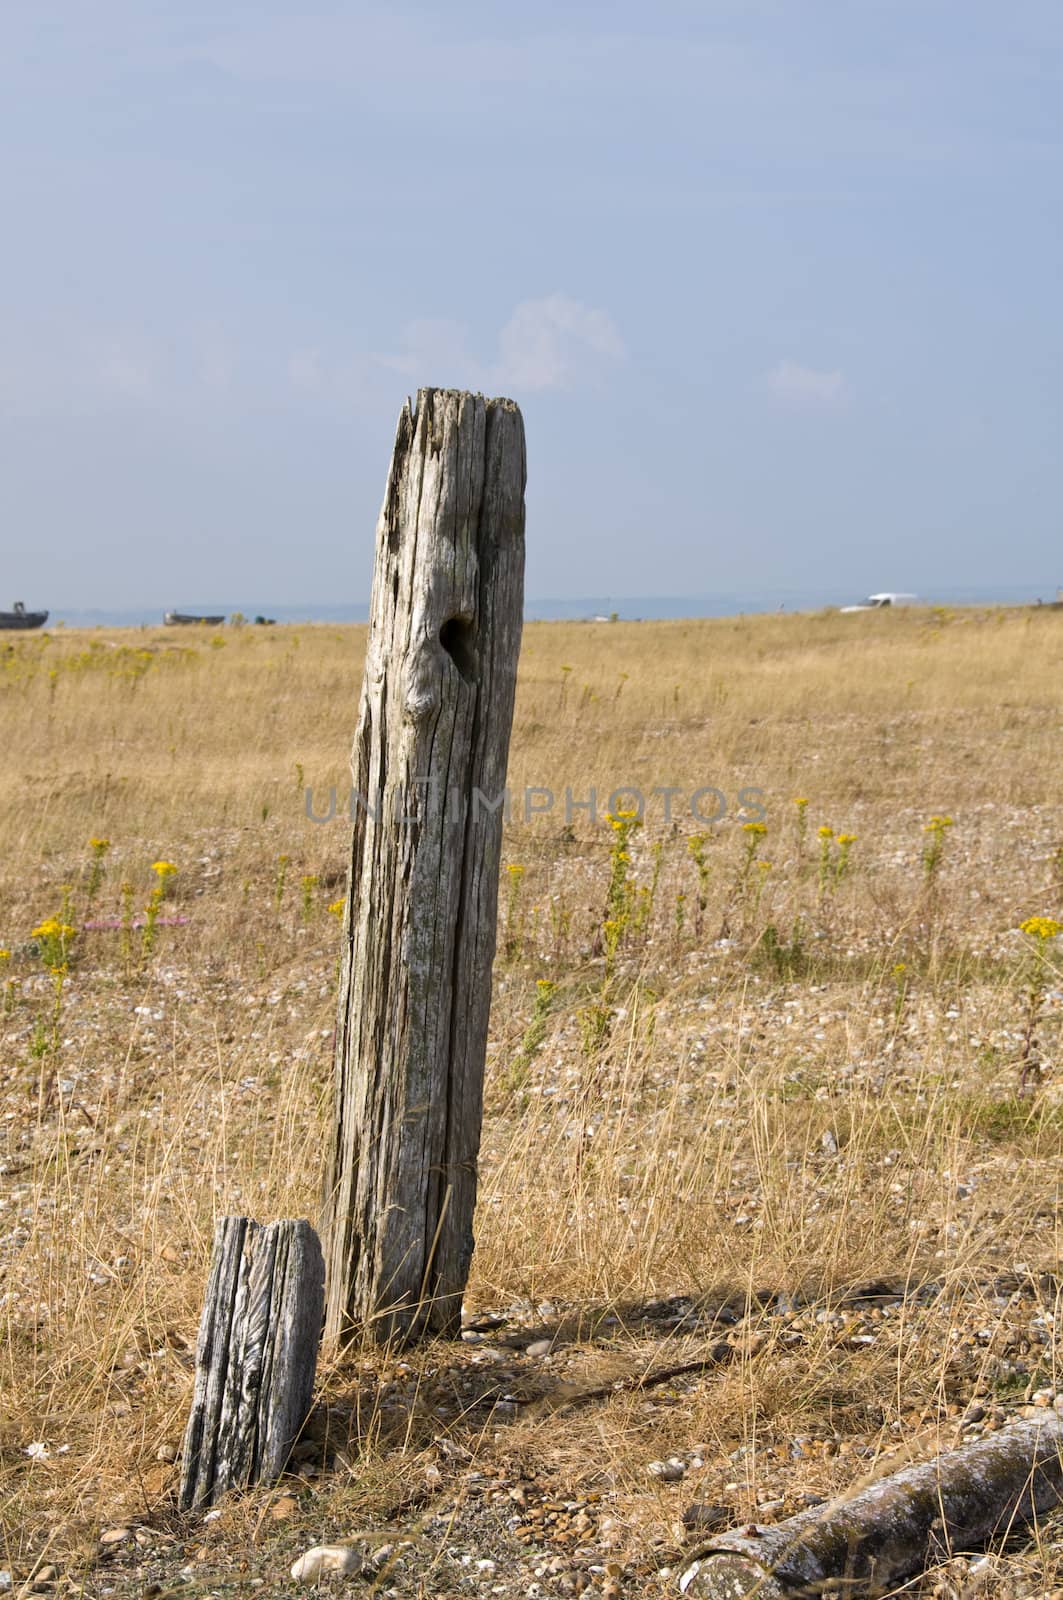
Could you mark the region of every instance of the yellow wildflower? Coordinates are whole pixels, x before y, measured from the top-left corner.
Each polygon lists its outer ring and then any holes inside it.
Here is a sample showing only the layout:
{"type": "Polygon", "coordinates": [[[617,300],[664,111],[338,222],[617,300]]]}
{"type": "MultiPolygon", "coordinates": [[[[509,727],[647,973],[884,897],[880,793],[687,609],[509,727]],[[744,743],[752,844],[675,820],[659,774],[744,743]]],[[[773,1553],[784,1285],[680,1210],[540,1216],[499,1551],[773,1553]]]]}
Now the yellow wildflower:
{"type": "Polygon", "coordinates": [[[151,869],[162,882],[176,874],[178,869],[173,863],[164,860],[160,860],[153,863],[151,869]]]}
{"type": "Polygon", "coordinates": [[[1022,932],[1041,941],[1045,942],[1056,937],[1063,929],[1063,924],[1051,917],[1036,916],[1027,919],[1021,925],[1022,932]]]}
{"type": "Polygon", "coordinates": [[[615,813],[606,813],[606,820],[614,831],[623,832],[632,826],[638,825],[639,815],[637,807],[632,809],[620,809],[615,813]]]}
{"type": "Polygon", "coordinates": [[[339,918],[343,916],[345,909],[346,903],[345,899],[340,899],[331,903],[328,907],[328,912],[339,918]]]}
{"type": "Polygon", "coordinates": [[[818,836],[822,839],[826,840],[834,837],[834,829],[827,825],[821,825],[818,829],[818,836]]]}
{"type": "Polygon", "coordinates": [[[743,831],[752,836],[764,836],[767,832],[767,826],[764,822],[751,821],[742,824],[743,831]]]}

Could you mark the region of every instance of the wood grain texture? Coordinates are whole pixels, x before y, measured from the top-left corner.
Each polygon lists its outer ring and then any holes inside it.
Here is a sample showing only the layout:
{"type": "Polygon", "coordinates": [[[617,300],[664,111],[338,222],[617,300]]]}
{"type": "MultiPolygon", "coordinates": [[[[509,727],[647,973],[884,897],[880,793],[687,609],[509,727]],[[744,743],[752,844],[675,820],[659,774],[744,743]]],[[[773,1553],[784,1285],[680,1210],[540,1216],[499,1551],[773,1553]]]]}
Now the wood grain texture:
{"type": "Polygon", "coordinates": [[[322,1209],[327,1261],[326,1338],[337,1340],[365,1327],[382,1339],[456,1330],[471,1256],[505,781],[523,606],[525,450],[522,418],[513,402],[426,388],[400,416],[377,537],[367,656],[353,756],[354,793],[362,798],[354,822],[335,1060],[335,1123],[322,1209]]]}
{"type": "Polygon", "coordinates": [[[217,1223],[208,1283],[197,1343],[194,1395],[183,1447],[179,1503],[183,1510],[212,1503],[229,1488],[275,1481],[281,1474],[310,1407],[322,1321],[324,1294],[324,1262],[319,1239],[307,1221],[279,1221],[263,1227],[245,1217],[226,1217],[217,1223]]]}
{"type": "Polygon", "coordinates": [[[849,1594],[881,1592],[952,1553],[976,1549],[1060,1503],[1063,1486],[1063,1419],[1047,1410],[930,1461],[906,1468],[871,1484],[848,1499],[812,1509],[776,1524],[747,1526],[714,1539],[684,1573],[679,1586],[686,1595],[707,1600],[741,1600],[753,1593],[767,1600],[839,1590],[849,1594]]]}

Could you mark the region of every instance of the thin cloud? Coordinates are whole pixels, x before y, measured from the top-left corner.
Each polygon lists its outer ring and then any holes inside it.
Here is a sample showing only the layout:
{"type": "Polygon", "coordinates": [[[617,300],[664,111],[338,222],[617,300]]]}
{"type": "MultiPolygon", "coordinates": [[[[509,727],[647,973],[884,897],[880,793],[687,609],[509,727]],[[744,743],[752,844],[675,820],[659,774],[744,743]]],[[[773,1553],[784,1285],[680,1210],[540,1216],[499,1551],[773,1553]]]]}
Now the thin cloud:
{"type": "Polygon", "coordinates": [[[847,393],[845,377],[839,369],[823,370],[805,366],[785,358],[767,375],[767,387],[774,400],[781,405],[802,409],[836,409],[844,403],[847,393]]]}
{"type": "Polygon", "coordinates": [[[12,416],[79,411],[101,405],[132,411],[199,415],[205,405],[239,409],[269,393],[274,401],[341,415],[375,410],[394,402],[394,373],[410,388],[433,385],[520,396],[591,385],[626,355],[623,341],[607,312],[560,292],[518,302],[500,328],[479,334],[452,318],[420,318],[402,326],[390,348],[374,351],[345,348],[339,341],[297,342],[272,351],[258,369],[239,359],[223,329],[160,344],[134,328],[114,336],[44,341],[31,353],[26,341],[0,350],[0,414],[12,416]]]}
{"type": "Polygon", "coordinates": [[[379,364],[389,370],[397,372],[417,386],[434,384],[441,379],[445,385],[481,389],[490,384],[489,370],[476,360],[469,347],[467,328],[454,320],[425,318],[412,321],[402,329],[399,352],[377,357],[379,364]]]}
{"type": "Polygon", "coordinates": [[[624,357],[624,346],[611,319],[601,309],[589,307],[559,292],[544,298],[520,302],[499,336],[500,363],[498,375],[503,385],[519,390],[536,391],[568,388],[575,380],[606,363],[613,363],[624,357]]]}
{"type": "Polygon", "coordinates": [[[99,381],[105,389],[130,399],[142,399],[148,396],[152,387],[152,379],[149,365],[143,358],[129,351],[115,347],[101,358],[98,370],[99,381]]]}
{"type": "Polygon", "coordinates": [[[510,391],[518,394],[566,389],[593,378],[601,369],[622,359],[625,353],[621,337],[607,313],[559,292],[519,302],[498,334],[496,359],[483,363],[470,349],[466,327],[446,319],[413,321],[403,329],[399,353],[379,356],[379,363],[419,384],[440,382],[493,392],[510,391]]]}

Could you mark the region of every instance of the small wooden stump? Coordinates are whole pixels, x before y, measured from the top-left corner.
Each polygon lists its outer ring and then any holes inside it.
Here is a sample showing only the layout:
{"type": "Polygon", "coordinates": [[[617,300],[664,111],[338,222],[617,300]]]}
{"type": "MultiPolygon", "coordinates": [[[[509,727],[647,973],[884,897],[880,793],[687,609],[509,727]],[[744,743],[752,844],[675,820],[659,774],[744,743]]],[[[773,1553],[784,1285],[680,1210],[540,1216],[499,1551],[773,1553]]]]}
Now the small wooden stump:
{"type": "Polygon", "coordinates": [[[1048,1410],[930,1461],[911,1466],[871,1484],[850,1498],[817,1507],[776,1524],[746,1526],[715,1538],[681,1576],[680,1591],[701,1600],[789,1600],[830,1590],[848,1594],[881,1592],[953,1553],[975,1549],[1030,1522],[1063,1499],[1063,1418],[1048,1410]]]}
{"type": "Polygon", "coordinates": [[[185,1510],[212,1503],[230,1488],[275,1481],[283,1471],[311,1404],[324,1302],[324,1261],[318,1237],[308,1222],[287,1220],[262,1226],[245,1217],[225,1217],[216,1226],[207,1291],[198,1335],[194,1395],[184,1440],[179,1505],[185,1510]]]}

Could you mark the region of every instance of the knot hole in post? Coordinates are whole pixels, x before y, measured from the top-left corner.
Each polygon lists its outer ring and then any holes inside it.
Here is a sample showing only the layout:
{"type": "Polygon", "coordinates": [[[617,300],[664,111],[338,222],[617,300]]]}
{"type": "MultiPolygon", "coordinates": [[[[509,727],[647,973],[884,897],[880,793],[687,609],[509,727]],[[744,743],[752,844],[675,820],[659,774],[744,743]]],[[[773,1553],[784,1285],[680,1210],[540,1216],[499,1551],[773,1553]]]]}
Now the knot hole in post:
{"type": "Polygon", "coordinates": [[[456,667],[463,680],[469,683],[475,682],[478,664],[476,645],[476,626],[470,619],[457,616],[449,619],[440,627],[439,637],[441,645],[456,667]]]}

